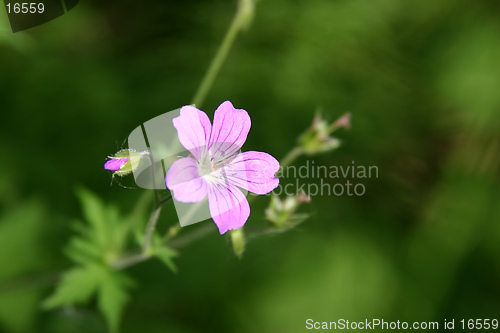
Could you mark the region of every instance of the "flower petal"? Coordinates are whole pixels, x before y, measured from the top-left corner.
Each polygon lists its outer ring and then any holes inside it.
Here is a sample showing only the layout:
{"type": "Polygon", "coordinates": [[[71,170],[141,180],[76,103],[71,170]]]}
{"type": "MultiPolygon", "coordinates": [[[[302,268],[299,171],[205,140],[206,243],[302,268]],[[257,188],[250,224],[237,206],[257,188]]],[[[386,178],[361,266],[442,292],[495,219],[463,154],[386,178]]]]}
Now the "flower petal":
{"type": "Polygon", "coordinates": [[[212,159],[215,164],[224,159],[235,154],[244,144],[251,126],[251,121],[247,111],[240,109],[235,109],[230,101],[225,101],[219,106],[215,112],[212,131],[210,139],[210,146],[212,159]]]}
{"type": "Polygon", "coordinates": [[[112,171],[117,171],[121,169],[125,163],[126,163],[131,159],[129,158],[110,158],[110,159],[106,161],[104,165],[104,169],[112,171]]]}
{"type": "Polygon", "coordinates": [[[280,166],[279,162],[271,155],[263,152],[251,151],[247,151],[236,156],[227,167],[224,168],[227,178],[230,183],[249,191],[260,195],[268,193],[277,187],[279,183],[279,179],[275,177],[275,173],[279,170],[280,166]]]}
{"type": "Polygon", "coordinates": [[[186,158],[181,158],[175,161],[169,169],[165,179],[167,187],[173,191],[173,195],[176,200],[184,203],[195,202],[200,202],[207,195],[208,189],[208,184],[199,174],[197,162],[192,157],[184,157],[186,158]]]}
{"type": "Polygon", "coordinates": [[[180,111],[180,116],[173,119],[173,125],[177,130],[179,139],[182,145],[199,161],[202,155],[207,149],[211,132],[211,123],[206,113],[194,107],[187,105],[189,106],[183,106],[180,111]]]}
{"type": "Polygon", "coordinates": [[[231,184],[212,184],[209,186],[208,195],[210,213],[221,234],[223,234],[229,230],[241,228],[245,223],[247,221],[250,214],[250,209],[248,201],[243,194],[240,189],[231,184]]]}

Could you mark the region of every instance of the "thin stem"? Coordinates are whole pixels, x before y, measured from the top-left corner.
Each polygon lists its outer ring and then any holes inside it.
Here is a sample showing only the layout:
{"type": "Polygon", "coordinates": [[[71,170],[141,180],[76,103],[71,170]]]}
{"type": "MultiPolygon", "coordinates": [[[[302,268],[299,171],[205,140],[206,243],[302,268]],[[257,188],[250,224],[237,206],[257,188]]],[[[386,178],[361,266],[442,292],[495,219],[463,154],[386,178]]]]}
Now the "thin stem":
{"type": "Polygon", "coordinates": [[[172,195],[170,195],[158,201],[155,209],[150,216],[146,228],[143,244],[143,253],[148,254],[152,247],[152,239],[156,226],[158,220],[162,209],[164,204],[172,199],[172,195]]]}
{"type": "Polygon", "coordinates": [[[277,229],[273,227],[268,227],[258,230],[252,230],[254,231],[248,233],[247,235],[247,239],[251,239],[259,236],[275,234],[282,233],[289,230],[291,228],[287,228],[277,229]]]}
{"type": "MultiPolygon", "coordinates": [[[[180,249],[202,238],[217,229],[211,224],[207,224],[203,226],[195,229],[194,230],[180,236],[177,236],[164,242],[164,244],[172,248],[180,249]]],[[[148,251],[144,251],[140,253],[129,255],[122,258],[118,259],[111,263],[111,267],[116,270],[121,270],[126,268],[137,264],[150,259],[153,255],[152,251],[150,251],[151,247],[148,251]]]]}
{"type": "MultiPolygon", "coordinates": [[[[156,184],[156,173],[155,162],[153,158],[151,153],[147,154],[148,158],[149,157],[151,163],[151,167],[152,173],[151,171],[152,179],[152,187],[155,188],[156,184]]],[[[159,194],[157,190],[155,189],[154,188],[154,193],[155,203],[158,208],[159,205],[159,194]]]]}
{"type": "Polygon", "coordinates": [[[301,147],[295,147],[283,158],[280,164],[282,169],[283,168],[284,168],[291,164],[293,162],[300,156],[303,154],[303,151],[301,147]]]}
{"type": "Polygon", "coordinates": [[[143,243],[143,253],[149,253],[152,247],[152,239],[156,226],[159,217],[163,206],[159,206],[155,208],[155,209],[150,216],[150,217],[147,224],[143,243]]]}
{"type": "Polygon", "coordinates": [[[173,248],[179,249],[184,247],[192,243],[197,240],[202,238],[212,232],[216,229],[212,223],[206,223],[205,225],[197,228],[190,232],[174,238],[166,242],[166,245],[173,248]]]}
{"type": "Polygon", "coordinates": [[[148,259],[152,256],[151,255],[146,253],[138,253],[138,254],[127,256],[119,259],[111,263],[111,267],[116,270],[121,270],[139,263],[148,259]]]}
{"type": "Polygon", "coordinates": [[[171,194],[166,197],[159,200],[158,205],[161,206],[162,206],[169,201],[172,200],[172,196],[171,194]]]}
{"type": "Polygon", "coordinates": [[[238,6],[238,11],[234,17],[232,22],[223,40],[206,73],[191,103],[199,107],[204,101],[207,95],[229,52],[234,43],[235,39],[243,24],[242,19],[243,18],[242,11],[242,6],[238,6]]]}
{"type": "Polygon", "coordinates": [[[158,201],[155,209],[151,214],[146,227],[143,243],[143,248],[141,253],[125,256],[111,263],[111,266],[115,269],[123,269],[130,266],[134,265],[147,259],[151,257],[152,253],[152,240],[156,226],[158,220],[162,209],[165,203],[172,200],[172,195],[168,195],[168,196],[158,201]]]}

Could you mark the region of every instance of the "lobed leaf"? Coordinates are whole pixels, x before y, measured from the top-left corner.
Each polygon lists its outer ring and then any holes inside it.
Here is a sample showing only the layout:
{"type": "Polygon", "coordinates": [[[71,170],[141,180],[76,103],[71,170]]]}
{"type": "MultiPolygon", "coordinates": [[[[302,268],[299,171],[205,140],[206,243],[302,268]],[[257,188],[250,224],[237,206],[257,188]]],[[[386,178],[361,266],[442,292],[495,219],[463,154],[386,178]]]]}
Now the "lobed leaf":
{"type": "Polygon", "coordinates": [[[155,256],[163,262],[172,272],[177,273],[178,270],[176,265],[172,258],[174,258],[178,257],[178,252],[171,248],[166,246],[162,246],[155,249],[155,256]]]}
{"type": "Polygon", "coordinates": [[[75,304],[80,304],[88,302],[97,289],[101,275],[102,269],[97,265],[88,265],[86,266],[81,266],[72,269],[63,274],[62,278],[55,291],[49,298],[44,301],[42,306],[46,309],[52,309],[57,307],[75,304]]]}

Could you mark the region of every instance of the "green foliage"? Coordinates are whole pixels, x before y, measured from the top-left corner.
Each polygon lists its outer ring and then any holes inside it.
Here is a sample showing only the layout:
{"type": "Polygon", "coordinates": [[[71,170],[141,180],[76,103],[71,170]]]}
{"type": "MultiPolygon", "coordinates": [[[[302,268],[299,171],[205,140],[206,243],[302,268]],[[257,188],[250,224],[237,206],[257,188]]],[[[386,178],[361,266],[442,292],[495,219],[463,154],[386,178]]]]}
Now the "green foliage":
{"type": "Polygon", "coordinates": [[[98,250],[106,263],[116,258],[124,249],[126,245],[128,235],[131,230],[131,223],[128,223],[128,219],[119,215],[118,208],[112,205],[106,205],[96,196],[88,191],[80,188],[77,193],[82,205],[84,216],[86,220],[89,224],[87,229],[83,228],[83,235],[88,242],[84,247],[88,250],[87,254],[91,256],[95,254],[98,250]]]}
{"type": "Polygon", "coordinates": [[[143,214],[142,207],[127,217],[122,217],[115,206],[105,204],[95,195],[84,189],[79,189],[77,193],[81,202],[86,224],[78,223],[74,227],[80,234],[71,239],[65,253],[78,265],[64,273],[55,291],[43,304],[45,309],[51,309],[63,306],[88,304],[93,297],[97,297],[98,308],[105,318],[110,332],[118,332],[120,320],[125,306],[129,299],[128,290],[133,286],[133,282],[125,273],[113,270],[111,264],[122,254],[132,235],[134,223],[140,223],[140,218],[143,214]]]}
{"type": "Polygon", "coordinates": [[[68,271],[64,274],[55,291],[43,304],[45,309],[51,309],[63,306],[87,304],[92,297],[97,295],[98,301],[98,308],[104,316],[111,332],[118,332],[120,319],[124,308],[129,298],[128,293],[128,289],[133,286],[133,281],[123,273],[115,271],[106,266],[94,264],[90,264],[85,266],[79,266],[68,271]]]}
{"type": "Polygon", "coordinates": [[[154,252],[155,256],[165,264],[172,272],[177,273],[178,269],[174,261],[172,260],[177,257],[178,257],[178,252],[166,246],[162,246],[160,247],[155,249],[154,252]]]}
{"type": "Polygon", "coordinates": [[[105,317],[109,328],[112,333],[118,332],[120,320],[125,306],[129,299],[127,289],[134,285],[133,281],[128,276],[121,272],[111,271],[108,269],[106,274],[101,278],[99,287],[98,298],[98,306],[101,312],[105,317]]]}
{"type": "Polygon", "coordinates": [[[86,266],[81,266],[71,269],[64,273],[54,293],[47,299],[43,303],[44,308],[51,309],[62,306],[80,304],[84,304],[88,302],[90,298],[94,295],[98,288],[102,277],[103,267],[96,265],[88,265],[86,266]]]}

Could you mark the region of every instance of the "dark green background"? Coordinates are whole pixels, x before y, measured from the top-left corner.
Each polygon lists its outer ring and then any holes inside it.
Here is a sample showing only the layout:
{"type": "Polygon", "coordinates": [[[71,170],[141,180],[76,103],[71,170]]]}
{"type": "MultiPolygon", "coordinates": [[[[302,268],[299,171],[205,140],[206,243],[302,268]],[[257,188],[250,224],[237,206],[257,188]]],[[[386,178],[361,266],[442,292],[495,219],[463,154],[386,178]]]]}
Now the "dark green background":
{"type": "MultiPolygon", "coordinates": [[[[257,5],[254,22],[248,31],[240,35],[203,107],[211,117],[216,107],[226,99],[249,112],[253,126],[244,149],[266,151],[281,159],[295,144],[297,136],[308,126],[318,106],[331,122],[347,110],[353,113],[352,130],[339,134],[344,144],[338,151],[314,157],[316,165],[377,165],[380,178],[367,180],[364,197],[315,197],[303,210],[313,214],[302,226],[285,234],[252,239],[241,262],[234,257],[226,238],[213,234],[185,250],[177,261],[180,271],[175,276],[156,260],[135,266],[129,271],[139,284],[125,313],[122,332],[303,332],[307,318],[319,321],[379,319],[409,321],[436,321],[500,317],[500,198],[499,193],[500,107],[500,2],[488,0],[403,0],[261,1],[257,5]]],[[[12,34],[4,11],[0,17],[0,332],[105,332],[104,321],[92,305],[55,311],[40,311],[40,301],[52,292],[58,273],[72,265],[61,251],[73,233],[69,224],[82,216],[74,188],[84,185],[108,202],[117,202],[125,213],[142,192],[109,185],[111,175],[102,168],[106,156],[118,150],[132,129],[155,116],[189,103],[235,12],[236,1],[199,1],[113,2],[85,1],[58,19],[24,32],[12,34]]],[[[252,202],[252,216],[247,225],[261,225],[267,198],[252,202]]],[[[171,206],[162,217],[160,228],[177,223],[171,206]]]]}

